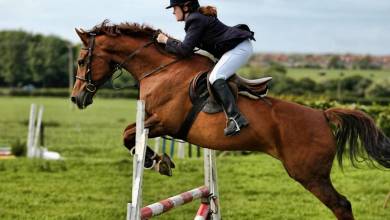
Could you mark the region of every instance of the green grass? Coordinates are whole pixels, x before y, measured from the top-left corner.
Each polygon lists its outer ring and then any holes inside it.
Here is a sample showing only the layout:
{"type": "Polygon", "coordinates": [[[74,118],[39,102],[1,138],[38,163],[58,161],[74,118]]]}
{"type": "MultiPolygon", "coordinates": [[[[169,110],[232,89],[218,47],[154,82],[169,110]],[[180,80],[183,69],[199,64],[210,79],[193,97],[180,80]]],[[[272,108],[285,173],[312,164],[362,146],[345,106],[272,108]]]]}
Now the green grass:
{"type": "MultiPolygon", "coordinates": [[[[121,137],[124,127],[135,120],[135,101],[119,99],[97,99],[94,104],[84,111],[72,109],[66,99],[42,98],[10,98],[0,97],[0,146],[10,144],[17,138],[25,141],[27,134],[27,122],[30,102],[45,104],[44,120],[47,124],[46,131],[46,145],[51,150],[60,152],[66,159],[62,161],[49,161],[21,159],[0,161],[0,220],[31,219],[65,219],[69,220],[84,219],[92,220],[125,219],[127,203],[130,199],[132,161],[122,143],[121,137]]],[[[255,154],[248,156],[227,156],[218,158],[218,173],[222,214],[224,220],[248,219],[285,220],[315,220],[334,219],[332,213],[313,196],[287,175],[279,161],[265,155],[255,154]]],[[[333,169],[332,177],[335,187],[351,201],[356,219],[363,220],[379,220],[390,219],[390,208],[382,208],[385,197],[390,190],[390,173],[386,171],[365,167],[356,170],[347,163],[343,173],[337,166],[333,169]]],[[[143,196],[145,205],[193,188],[203,184],[203,168],[202,159],[193,158],[181,160],[175,159],[177,167],[174,171],[174,176],[170,178],[149,171],[145,172],[143,196]]],[[[155,219],[175,220],[193,219],[199,202],[194,202],[155,219]]]]}
{"type": "Polygon", "coordinates": [[[317,82],[319,82],[331,79],[339,79],[355,75],[360,75],[364,77],[369,78],[375,82],[380,82],[384,80],[390,80],[390,70],[340,70],[314,69],[292,68],[287,69],[287,76],[298,80],[306,77],[311,79],[317,82]],[[320,73],[325,73],[325,75],[321,75],[320,73]],[[342,74],[339,73],[344,73],[342,74]]]}

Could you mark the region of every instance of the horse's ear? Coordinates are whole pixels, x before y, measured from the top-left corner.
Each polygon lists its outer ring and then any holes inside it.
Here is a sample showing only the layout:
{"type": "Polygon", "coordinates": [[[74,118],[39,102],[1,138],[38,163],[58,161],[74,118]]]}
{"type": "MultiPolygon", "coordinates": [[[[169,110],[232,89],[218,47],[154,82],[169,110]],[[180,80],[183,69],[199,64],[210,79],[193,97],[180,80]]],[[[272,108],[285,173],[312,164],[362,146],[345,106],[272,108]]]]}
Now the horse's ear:
{"type": "Polygon", "coordinates": [[[77,34],[85,46],[86,44],[87,46],[88,37],[88,33],[85,32],[76,28],[75,29],[75,30],[77,34]]]}

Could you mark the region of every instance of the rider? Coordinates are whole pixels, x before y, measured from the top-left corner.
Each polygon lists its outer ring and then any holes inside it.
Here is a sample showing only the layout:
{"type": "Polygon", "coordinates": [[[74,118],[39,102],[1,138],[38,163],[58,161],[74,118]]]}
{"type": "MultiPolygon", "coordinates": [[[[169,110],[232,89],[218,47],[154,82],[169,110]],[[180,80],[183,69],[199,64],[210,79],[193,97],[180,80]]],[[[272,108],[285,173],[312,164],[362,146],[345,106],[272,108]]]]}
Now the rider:
{"type": "Polygon", "coordinates": [[[209,80],[224,109],[227,116],[227,124],[224,133],[227,136],[238,134],[241,128],[248,126],[248,121],[240,112],[235,101],[235,99],[226,81],[231,76],[243,65],[248,61],[253,52],[253,48],[251,42],[254,38],[254,33],[249,30],[248,26],[244,25],[239,25],[234,27],[230,27],[222,23],[217,17],[217,12],[215,7],[210,6],[200,7],[198,0],[170,0],[170,4],[166,9],[173,8],[173,12],[178,22],[185,21],[185,27],[186,35],[183,42],[170,38],[160,32],[157,38],[157,42],[166,44],[166,50],[182,57],[191,56],[195,47],[202,49],[210,53],[219,59],[212,71],[210,75],[209,80]]]}

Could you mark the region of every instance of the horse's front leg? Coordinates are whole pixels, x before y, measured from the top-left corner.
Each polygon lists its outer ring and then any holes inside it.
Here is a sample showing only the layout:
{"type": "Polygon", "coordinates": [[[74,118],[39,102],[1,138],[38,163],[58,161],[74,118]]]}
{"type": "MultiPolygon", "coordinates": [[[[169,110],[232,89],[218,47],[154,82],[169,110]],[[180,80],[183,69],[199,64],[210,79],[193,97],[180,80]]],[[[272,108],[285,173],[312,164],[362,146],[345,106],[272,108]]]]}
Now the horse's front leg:
{"type": "MultiPolygon", "coordinates": [[[[172,168],[176,168],[174,164],[171,160],[168,155],[164,154],[165,155],[159,155],[152,150],[149,146],[147,146],[144,167],[147,169],[153,169],[157,171],[163,175],[172,176],[172,168]]],[[[148,137],[151,138],[157,137],[163,135],[164,133],[163,127],[158,118],[156,113],[145,120],[145,128],[149,129],[148,137]]],[[[136,123],[132,124],[128,125],[124,131],[123,138],[124,136],[124,143],[125,147],[129,150],[132,155],[135,151],[136,127],[136,123]]]]}

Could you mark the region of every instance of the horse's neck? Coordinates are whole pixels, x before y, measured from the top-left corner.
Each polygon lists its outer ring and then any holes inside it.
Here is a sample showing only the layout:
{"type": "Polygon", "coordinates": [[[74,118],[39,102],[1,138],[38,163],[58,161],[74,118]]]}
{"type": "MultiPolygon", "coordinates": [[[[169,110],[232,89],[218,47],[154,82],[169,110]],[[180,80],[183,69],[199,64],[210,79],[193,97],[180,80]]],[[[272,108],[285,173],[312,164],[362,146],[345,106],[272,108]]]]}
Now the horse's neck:
{"type": "Polygon", "coordinates": [[[139,79],[146,73],[156,68],[164,63],[172,62],[173,58],[171,57],[165,56],[159,52],[155,45],[151,45],[146,47],[143,47],[149,42],[145,41],[140,41],[136,43],[131,45],[129,43],[125,43],[121,45],[128,45],[124,46],[121,50],[116,53],[123,54],[120,59],[124,61],[123,66],[126,70],[132,74],[135,79],[139,79]]]}
{"type": "MultiPolygon", "coordinates": [[[[158,49],[156,45],[152,45],[141,49],[132,59],[125,63],[125,68],[132,74],[134,78],[141,79],[146,73],[150,73],[158,68],[163,65],[167,65],[166,67],[156,72],[149,77],[160,77],[157,75],[164,74],[164,75],[168,74],[166,77],[170,79],[170,84],[172,84],[179,80],[182,82],[192,79],[198,73],[202,71],[206,71],[210,70],[212,66],[212,62],[209,58],[199,55],[195,55],[189,58],[186,58],[174,63],[173,62],[178,59],[180,59],[170,54],[160,51],[164,49],[158,49]],[[169,65],[171,62],[173,64],[169,65]]],[[[126,55],[121,59],[126,60],[131,53],[130,51],[134,51],[140,48],[148,42],[146,41],[139,41],[135,46],[131,46],[128,44],[126,55]]]]}
{"type": "Polygon", "coordinates": [[[129,62],[128,71],[132,74],[134,78],[139,79],[147,73],[154,71],[159,67],[171,63],[173,63],[165,67],[144,78],[140,82],[140,98],[149,103],[147,108],[158,108],[164,106],[173,99],[180,100],[181,105],[188,100],[189,85],[191,81],[198,73],[207,71],[211,69],[213,64],[211,60],[206,57],[195,55],[193,57],[182,59],[174,63],[171,62],[179,59],[171,55],[165,54],[165,52],[161,52],[154,45],[145,49],[131,62],[129,62]]]}

